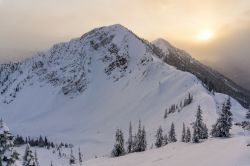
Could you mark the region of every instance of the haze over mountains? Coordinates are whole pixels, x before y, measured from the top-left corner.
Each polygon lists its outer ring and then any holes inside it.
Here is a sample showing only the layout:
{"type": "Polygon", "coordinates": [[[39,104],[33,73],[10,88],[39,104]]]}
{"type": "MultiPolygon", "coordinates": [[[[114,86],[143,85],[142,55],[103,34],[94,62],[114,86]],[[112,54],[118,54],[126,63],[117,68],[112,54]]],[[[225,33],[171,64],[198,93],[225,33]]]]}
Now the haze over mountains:
{"type": "MultiPolygon", "coordinates": [[[[200,62],[218,71],[232,80],[239,85],[248,90],[250,90],[250,73],[248,69],[248,65],[250,62],[250,58],[248,58],[243,55],[238,55],[238,54],[234,56],[239,57],[238,59],[237,57],[235,61],[234,58],[228,58],[224,56],[225,59],[223,60],[220,59],[215,62],[202,59],[200,62]],[[242,59],[244,60],[239,60],[242,59]]],[[[11,53],[2,53],[0,57],[0,64],[7,63],[11,61],[19,61],[32,56],[34,54],[39,50],[43,51],[37,46],[33,48],[32,47],[29,51],[22,49],[17,49],[16,52],[14,48],[13,48],[11,53]]],[[[46,44],[41,47],[46,48],[46,44]]],[[[192,54],[190,55],[194,58],[195,58],[192,54]]],[[[231,55],[234,53],[230,53],[231,55]]],[[[216,57],[220,57],[219,55],[216,57]]],[[[243,53],[246,54],[248,53],[243,53]]]]}
{"type": "MultiPolygon", "coordinates": [[[[141,38],[120,24],[93,29],[80,37],[67,42],[56,44],[47,51],[38,53],[32,57],[16,63],[2,64],[0,72],[0,116],[7,122],[9,127],[15,134],[36,137],[42,134],[57,142],[63,141],[74,144],[75,148],[80,147],[85,156],[85,160],[103,156],[107,157],[85,163],[91,165],[109,165],[115,161],[108,158],[113,147],[115,129],[120,128],[124,131],[125,138],[127,138],[129,122],[131,121],[135,132],[140,119],[147,132],[148,149],[154,143],[156,130],[161,125],[166,133],[170,130],[171,123],[175,124],[177,139],[180,140],[183,123],[192,130],[196,112],[199,105],[203,111],[204,120],[209,130],[215,122],[226,99],[231,95],[231,108],[234,123],[240,123],[246,120],[245,115],[247,111],[240,103],[247,105],[249,94],[224,76],[196,61],[184,51],[176,48],[163,40],[156,40],[153,44],[141,38]],[[192,96],[192,102],[184,104],[190,96],[192,96]],[[207,77],[207,81],[202,77],[204,72],[207,77]],[[167,110],[168,116],[164,118],[167,110]]],[[[141,160],[152,154],[155,161],[147,160],[146,164],[142,162],[139,164],[152,165],[162,165],[161,160],[169,161],[169,156],[175,156],[175,161],[189,162],[183,154],[178,155],[170,149],[177,149],[177,153],[182,152],[182,147],[186,147],[185,153],[194,148],[196,153],[189,154],[193,157],[200,152],[196,149],[206,149],[212,145],[224,147],[228,144],[238,145],[237,150],[231,145],[228,150],[228,154],[218,159],[223,165],[248,162],[249,149],[245,149],[248,137],[241,127],[233,126],[233,139],[220,142],[220,140],[210,139],[196,148],[192,143],[183,146],[179,142],[163,149],[133,155],[127,158],[117,161],[119,166],[129,163],[136,163],[137,155],[142,155],[141,160]],[[235,149],[238,155],[237,159],[232,158],[235,162],[224,162],[228,155],[232,156],[235,149]],[[157,159],[162,150],[168,154],[161,159],[157,159]]],[[[67,165],[67,157],[60,159],[50,150],[39,149],[37,154],[43,156],[41,162],[47,166],[51,159],[59,165],[67,165]]],[[[217,153],[213,153],[212,159],[207,160],[205,154],[200,156],[208,165],[215,163],[216,155],[225,152],[223,148],[216,148],[217,153]]],[[[22,147],[18,150],[22,153],[22,147]]]]}
{"type": "MultiPolygon", "coordinates": [[[[242,66],[241,67],[241,62],[237,63],[239,64],[236,64],[232,62],[230,63],[225,64],[225,66],[221,65],[218,65],[220,66],[214,64],[208,63],[207,64],[216,69],[222,73],[226,76],[231,79],[239,85],[248,90],[250,90],[250,71],[248,70],[246,65],[242,66]]],[[[247,59],[246,61],[248,61],[247,59]]]]}
{"type": "Polygon", "coordinates": [[[0,30],[0,62],[8,62],[13,59],[22,59],[25,57],[29,57],[36,52],[46,50],[53,44],[80,36],[81,34],[99,26],[120,23],[133,30],[138,35],[150,41],[160,38],[164,38],[177,47],[186,50],[195,58],[207,65],[219,71],[223,74],[234,80],[237,84],[244,84],[245,87],[249,87],[249,81],[247,81],[250,76],[249,69],[250,57],[249,59],[250,51],[248,46],[250,33],[250,0],[235,1],[231,0],[205,0],[201,2],[197,0],[183,1],[185,0],[139,0],[135,1],[131,0],[111,0],[107,1],[97,0],[77,0],[70,2],[67,0],[48,0],[38,1],[34,4],[34,0],[25,0],[25,2],[18,0],[0,0],[0,18],[2,26],[0,30]],[[204,41],[197,41],[197,34],[208,31],[212,34],[211,39],[204,41]],[[112,6],[112,10],[108,9],[112,6]]]}
{"type": "Polygon", "coordinates": [[[158,56],[164,61],[168,64],[175,66],[178,69],[183,71],[187,71],[197,76],[208,87],[210,91],[213,90],[219,92],[228,94],[237,98],[240,103],[247,107],[249,106],[250,96],[250,92],[239,86],[232,81],[216,71],[215,70],[204,65],[198,61],[194,59],[186,52],[171,45],[170,43],[163,39],[159,39],[154,41],[153,40],[153,45],[157,47],[156,50],[158,56]],[[158,47],[161,50],[157,50],[158,47]]]}
{"type": "Polygon", "coordinates": [[[250,27],[250,0],[120,0],[0,0],[0,166],[250,166],[250,27]]]}

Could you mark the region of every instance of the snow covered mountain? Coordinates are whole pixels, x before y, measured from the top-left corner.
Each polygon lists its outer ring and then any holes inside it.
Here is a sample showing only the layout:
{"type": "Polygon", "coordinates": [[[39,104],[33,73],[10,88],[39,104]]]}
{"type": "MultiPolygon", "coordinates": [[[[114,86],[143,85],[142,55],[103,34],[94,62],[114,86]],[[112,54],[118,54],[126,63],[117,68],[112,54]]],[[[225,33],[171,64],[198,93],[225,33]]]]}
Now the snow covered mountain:
{"type": "Polygon", "coordinates": [[[163,39],[158,39],[152,42],[152,43],[156,48],[155,47],[155,52],[158,56],[159,57],[168,64],[174,66],[178,69],[180,70],[189,72],[193,74],[201,80],[202,80],[204,84],[206,84],[209,89],[213,89],[218,92],[230,95],[231,96],[238,100],[241,104],[247,108],[250,104],[250,92],[233,82],[233,81],[207,66],[204,65],[198,61],[193,58],[186,52],[173,46],[167,41],[163,39]]]}
{"type": "MultiPolygon", "coordinates": [[[[80,146],[86,158],[91,158],[95,156],[109,155],[112,148],[115,130],[120,127],[127,137],[129,121],[131,121],[135,130],[140,119],[145,126],[147,132],[148,146],[153,143],[156,130],[161,125],[164,131],[168,131],[172,122],[176,125],[177,136],[180,140],[183,121],[190,128],[199,104],[204,113],[204,120],[210,129],[212,124],[216,121],[217,115],[223,103],[229,96],[218,93],[210,93],[200,80],[191,73],[179,70],[163,62],[152,44],[140,38],[121,25],[113,25],[95,29],[69,42],[56,44],[46,52],[38,53],[34,56],[18,63],[2,64],[0,68],[0,116],[6,121],[13,132],[25,136],[38,136],[42,134],[56,141],[62,141],[72,143],[76,146],[80,146]],[[184,107],[181,103],[187,98],[190,93],[193,97],[192,103],[184,107]],[[175,105],[177,111],[173,111],[164,119],[165,110],[175,105]]],[[[236,100],[232,99],[232,110],[235,122],[243,121],[246,111],[236,100]]]]}

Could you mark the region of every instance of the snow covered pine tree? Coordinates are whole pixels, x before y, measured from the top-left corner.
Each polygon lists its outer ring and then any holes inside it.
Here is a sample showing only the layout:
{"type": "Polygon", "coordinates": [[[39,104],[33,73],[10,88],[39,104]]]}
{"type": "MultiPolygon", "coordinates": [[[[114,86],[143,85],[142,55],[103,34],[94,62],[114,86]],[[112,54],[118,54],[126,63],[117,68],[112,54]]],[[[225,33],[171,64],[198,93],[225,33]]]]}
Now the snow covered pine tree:
{"type": "Polygon", "coordinates": [[[80,148],[78,150],[78,159],[80,166],[81,166],[83,161],[82,158],[82,154],[80,148]]]}
{"type": "Polygon", "coordinates": [[[115,157],[121,156],[125,154],[124,144],[124,140],[123,133],[120,129],[117,129],[115,137],[115,142],[114,149],[113,149],[111,154],[114,158],[115,157]]]}
{"type": "Polygon", "coordinates": [[[14,138],[14,136],[10,133],[9,129],[3,121],[1,118],[0,123],[0,165],[3,166],[10,166],[14,165],[16,161],[18,158],[19,154],[13,149],[14,143],[13,144],[14,138]]]}
{"type": "Polygon", "coordinates": [[[167,145],[168,143],[168,135],[166,133],[164,136],[164,140],[163,141],[164,145],[167,145]]]}
{"type": "Polygon", "coordinates": [[[127,153],[131,153],[133,151],[132,146],[133,148],[133,140],[132,129],[132,125],[130,121],[129,130],[129,135],[126,145],[127,143],[127,153]]]}
{"type": "Polygon", "coordinates": [[[208,131],[206,126],[203,122],[202,111],[200,106],[199,104],[198,109],[196,115],[196,121],[194,122],[193,129],[193,142],[195,143],[199,143],[200,141],[200,139],[207,139],[208,137],[208,131]]]}
{"type": "Polygon", "coordinates": [[[185,124],[183,122],[183,128],[182,133],[181,142],[187,142],[185,141],[186,137],[186,133],[185,124]]]}
{"type": "Polygon", "coordinates": [[[71,165],[76,163],[76,158],[75,158],[73,153],[73,149],[71,148],[70,156],[69,163],[71,165]]]}
{"type": "Polygon", "coordinates": [[[36,161],[35,156],[34,156],[29,144],[27,144],[24,156],[23,157],[23,166],[38,166],[38,163],[36,161]]]}
{"type": "Polygon", "coordinates": [[[224,103],[222,107],[222,111],[219,118],[218,118],[216,123],[212,126],[211,135],[214,137],[229,137],[230,135],[229,129],[230,130],[232,126],[232,114],[230,110],[231,108],[231,104],[230,97],[229,97],[226,102],[227,103],[224,103]]]}
{"type": "Polygon", "coordinates": [[[189,126],[187,129],[185,140],[186,144],[187,143],[191,141],[191,132],[189,126]]]}
{"type": "Polygon", "coordinates": [[[138,131],[134,138],[133,145],[133,152],[140,152],[145,151],[147,147],[146,134],[145,128],[144,125],[142,130],[141,125],[141,121],[139,121],[138,131]]]}
{"type": "Polygon", "coordinates": [[[168,109],[165,109],[164,115],[164,119],[166,119],[168,115],[168,109]]]}
{"type": "Polygon", "coordinates": [[[143,126],[142,134],[141,139],[140,143],[141,141],[141,151],[145,151],[147,147],[146,134],[145,126],[143,126]]]}
{"type": "Polygon", "coordinates": [[[160,126],[157,131],[155,136],[156,138],[155,146],[158,148],[164,145],[164,140],[162,127],[160,126]]]}
{"type": "Polygon", "coordinates": [[[171,126],[171,128],[169,132],[169,142],[172,143],[177,141],[175,131],[174,123],[172,123],[171,126]]]}
{"type": "Polygon", "coordinates": [[[35,161],[37,165],[38,166],[39,166],[38,158],[36,150],[35,151],[35,155],[34,158],[35,156],[35,161]]]}

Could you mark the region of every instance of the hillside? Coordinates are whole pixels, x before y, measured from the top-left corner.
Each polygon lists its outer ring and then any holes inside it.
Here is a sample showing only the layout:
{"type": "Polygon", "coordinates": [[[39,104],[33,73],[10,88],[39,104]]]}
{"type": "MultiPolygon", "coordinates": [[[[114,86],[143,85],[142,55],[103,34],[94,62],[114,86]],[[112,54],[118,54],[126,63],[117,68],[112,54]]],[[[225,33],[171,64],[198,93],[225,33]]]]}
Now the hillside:
{"type": "Polygon", "coordinates": [[[211,139],[203,143],[194,145],[194,144],[177,143],[171,144],[162,148],[150,150],[142,153],[137,153],[131,154],[117,158],[101,158],[87,161],[84,165],[91,166],[111,166],[109,165],[118,166],[134,165],[141,166],[161,166],[165,165],[178,166],[187,165],[198,166],[202,165],[203,166],[219,165],[232,166],[238,165],[239,166],[248,166],[250,161],[248,156],[250,153],[250,149],[245,144],[246,142],[245,137],[236,137],[238,138],[224,139],[215,139],[217,140],[211,139]]]}
{"type": "Polygon", "coordinates": [[[151,43],[155,46],[154,50],[158,57],[168,64],[174,66],[178,69],[180,70],[189,72],[193,74],[201,80],[208,88],[217,92],[223,93],[233,97],[239,101],[245,108],[248,108],[250,104],[250,92],[247,90],[238,85],[234,82],[228,78],[218,72],[207,66],[201,63],[193,58],[186,52],[171,45],[170,43],[163,39],[158,39],[154,41],[151,43]]]}
{"type": "MultiPolygon", "coordinates": [[[[143,40],[121,25],[113,25],[95,29],[69,42],[56,44],[46,52],[42,52],[21,62],[1,65],[0,76],[1,92],[0,101],[0,115],[8,124],[14,134],[37,137],[42,134],[58,142],[62,141],[74,144],[76,148],[81,147],[86,160],[95,156],[109,156],[113,146],[115,130],[121,127],[127,139],[129,122],[131,121],[133,126],[133,132],[137,130],[139,120],[146,126],[148,147],[153,143],[156,130],[162,124],[164,131],[168,131],[172,121],[175,125],[178,140],[180,139],[183,122],[191,128],[199,104],[203,111],[204,121],[210,128],[215,121],[224,101],[229,97],[227,95],[209,92],[198,78],[190,73],[181,71],[163,62],[155,52],[154,47],[148,42],[143,40]],[[165,110],[170,108],[173,104],[179,108],[164,119],[165,110]],[[185,107],[180,106],[190,93],[193,97],[193,101],[185,107]]],[[[232,98],[232,110],[235,122],[244,121],[246,111],[237,101],[232,98]]]]}

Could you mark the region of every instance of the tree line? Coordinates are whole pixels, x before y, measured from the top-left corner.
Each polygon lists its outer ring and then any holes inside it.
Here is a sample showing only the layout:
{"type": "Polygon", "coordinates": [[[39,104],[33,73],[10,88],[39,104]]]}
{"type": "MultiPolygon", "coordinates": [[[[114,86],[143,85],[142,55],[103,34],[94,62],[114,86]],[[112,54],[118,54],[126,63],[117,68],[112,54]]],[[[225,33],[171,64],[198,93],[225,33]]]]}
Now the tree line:
{"type": "MultiPolygon", "coordinates": [[[[33,146],[38,147],[54,148],[53,152],[58,151],[59,158],[63,157],[63,155],[67,156],[66,155],[61,153],[61,148],[63,147],[67,148],[71,148],[70,154],[69,157],[69,164],[72,165],[78,162],[81,166],[83,161],[83,156],[79,147],[78,152],[78,160],[74,157],[73,150],[73,145],[64,143],[56,144],[50,141],[48,141],[47,137],[44,137],[40,136],[40,137],[36,139],[32,139],[28,137],[24,140],[22,136],[17,135],[19,136],[14,137],[11,133],[9,129],[2,119],[0,121],[0,166],[14,166],[16,165],[16,161],[20,159],[20,154],[16,151],[15,151],[14,147],[24,145],[26,144],[26,147],[25,152],[22,158],[22,166],[39,166],[37,152],[32,151],[31,147],[33,146]]],[[[51,160],[51,166],[53,166],[53,162],[51,160]]]]}
{"type": "MultiPolygon", "coordinates": [[[[30,143],[32,139],[25,139],[25,142],[20,135],[15,138],[11,133],[8,128],[2,120],[0,120],[0,165],[14,166],[16,161],[19,160],[19,154],[14,150],[15,142],[20,146],[23,140],[27,145],[26,146],[25,153],[23,157],[23,166],[39,166],[37,153],[32,151],[30,143]]],[[[140,152],[147,150],[146,130],[144,125],[143,127],[140,120],[137,131],[135,134],[133,134],[131,121],[129,127],[129,135],[127,140],[125,144],[124,138],[123,133],[121,129],[117,129],[115,136],[115,142],[114,147],[111,153],[113,157],[117,157],[123,155],[127,153],[140,152]],[[126,143],[127,147],[125,148],[126,143]]],[[[208,138],[208,129],[206,125],[203,121],[202,110],[200,106],[198,106],[195,121],[192,127],[194,132],[191,134],[190,128],[185,126],[183,122],[183,128],[181,138],[181,142],[189,142],[198,143],[208,138]]],[[[232,127],[232,123],[231,102],[229,97],[223,105],[219,116],[216,122],[212,127],[210,134],[213,137],[230,137],[230,130],[232,127]]],[[[158,148],[178,141],[176,135],[174,123],[172,123],[168,134],[164,134],[161,126],[157,129],[155,137],[155,141],[154,145],[158,148]]],[[[46,137],[40,137],[34,142],[38,141],[37,146],[45,146],[50,144],[46,137]]],[[[69,157],[69,165],[75,164],[77,160],[74,156],[72,146],[69,157]]],[[[59,157],[62,157],[61,148],[64,144],[57,145],[56,143],[55,148],[59,152],[59,157]]],[[[78,162],[82,165],[82,154],[79,147],[78,158],[78,162]]],[[[50,165],[53,165],[52,160],[50,165]]]]}
{"type": "Polygon", "coordinates": [[[125,150],[124,145],[124,138],[123,133],[121,129],[117,129],[115,136],[115,142],[113,150],[112,150],[111,154],[113,157],[117,157],[123,155],[127,152],[128,153],[136,152],[140,152],[145,151],[147,147],[146,134],[145,126],[142,127],[141,125],[141,121],[139,121],[138,130],[133,136],[132,131],[132,125],[130,121],[129,130],[129,137],[126,143],[127,145],[127,151],[125,150]]]}
{"type": "MultiPolygon", "coordinates": [[[[127,149],[125,147],[124,137],[121,129],[117,129],[115,136],[115,142],[114,147],[111,154],[114,157],[122,156],[128,153],[138,152],[145,151],[147,147],[146,134],[145,127],[141,128],[141,121],[139,121],[138,132],[132,136],[132,126],[130,121],[128,139],[126,143],[127,149]]],[[[209,137],[208,129],[206,125],[203,121],[203,113],[201,108],[199,104],[195,117],[195,121],[192,125],[193,130],[192,135],[190,128],[183,123],[183,126],[181,138],[181,142],[189,143],[190,142],[195,143],[199,143],[203,141],[209,137]]],[[[230,130],[232,127],[232,120],[233,120],[231,111],[231,102],[229,97],[223,105],[220,113],[218,118],[216,122],[212,127],[210,134],[213,137],[230,137],[230,130]]],[[[167,145],[167,144],[177,142],[177,140],[174,123],[172,122],[170,129],[168,134],[164,134],[161,125],[157,130],[155,136],[155,141],[154,146],[157,148],[167,145]]]]}
{"type": "Polygon", "coordinates": [[[73,145],[71,144],[66,143],[62,143],[62,142],[58,144],[59,143],[54,143],[53,141],[49,141],[45,135],[45,137],[41,136],[37,137],[38,138],[25,137],[25,140],[22,136],[18,135],[15,137],[14,138],[14,144],[15,146],[19,146],[23,145],[28,144],[32,147],[39,147],[43,148],[44,147],[48,149],[52,148],[56,148],[54,147],[59,146],[67,148],[73,147],[73,145]]]}
{"type": "Polygon", "coordinates": [[[171,108],[166,108],[164,114],[164,119],[165,119],[167,118],[169,114],[175,113],[176,111],[180,112],[183,108],[191,104],[193,100],[193,95],[189,93],[188,92],[188,96],[183,99],[185,100],[179,102],[181,103],[178,104],[173,104],[169,107],[171,108]]]}

